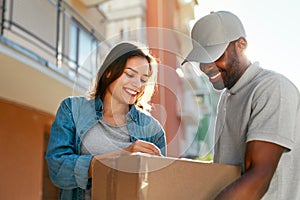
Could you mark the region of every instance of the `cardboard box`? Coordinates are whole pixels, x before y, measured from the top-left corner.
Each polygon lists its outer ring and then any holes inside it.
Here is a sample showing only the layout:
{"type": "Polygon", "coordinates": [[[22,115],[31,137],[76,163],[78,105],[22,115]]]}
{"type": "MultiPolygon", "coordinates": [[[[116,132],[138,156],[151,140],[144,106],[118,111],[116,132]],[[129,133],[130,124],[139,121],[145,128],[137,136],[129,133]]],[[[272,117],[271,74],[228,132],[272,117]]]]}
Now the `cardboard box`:
{"type": "Polygon", "coordinates": [[[139,153],[122,155],[111,155],[107,157],[101,157],[94,162],[92,182],[92,199],[95,200],[179,200],[191,200],[195,199],[199,200],[203,199],[206,200],[213,199],[221,190],[240,176],[240,168],[235,166],[207,163],[192,160],[153,156],[139,153]]]}

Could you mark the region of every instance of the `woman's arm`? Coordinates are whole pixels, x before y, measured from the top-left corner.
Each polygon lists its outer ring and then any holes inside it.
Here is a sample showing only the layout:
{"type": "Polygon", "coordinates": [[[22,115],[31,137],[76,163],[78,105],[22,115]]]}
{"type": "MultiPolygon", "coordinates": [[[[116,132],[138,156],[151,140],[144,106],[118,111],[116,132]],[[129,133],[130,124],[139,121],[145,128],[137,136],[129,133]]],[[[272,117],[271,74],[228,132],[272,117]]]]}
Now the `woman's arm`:
{"type": "Polygon", "coordinates": [[[57,112],[56,117],[52,125],[50,133],[50,138],[46,155],[46,159],[48,163],[49,172],[52,182],[60,188],[65,189],[72,189],[78,187],[86,189],[88,181],[88,171],[92,155],[78,155],[76,151],[76,127],[75,127],[70,107],[71,105],[71,99],[65,99],[61,104],[57,112]]]}

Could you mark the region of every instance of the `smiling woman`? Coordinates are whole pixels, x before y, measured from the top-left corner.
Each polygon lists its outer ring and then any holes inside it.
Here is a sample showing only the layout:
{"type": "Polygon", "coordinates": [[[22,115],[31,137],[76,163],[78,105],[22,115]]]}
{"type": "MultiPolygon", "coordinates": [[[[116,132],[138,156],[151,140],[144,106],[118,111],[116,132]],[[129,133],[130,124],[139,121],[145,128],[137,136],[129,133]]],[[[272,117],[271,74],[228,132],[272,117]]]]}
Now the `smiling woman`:
{"type": "MultiPolygon", "coordinates": [[[[147,83],[149,75],[151,72],[148,61],[146,58],[138,56],[133,56],[127,60],[124,70],[123,74],[119,78],[112,82],[108,88],[108,92],[106,94],[104,98],[104,102],[110,102],[114,104],[112,101],[116,101],[116,104],[133,104],[137,101],[138,97],[142,94],[145,88],[145,84],[147,83]]],[[[106,113],[104,111],[104,116],[106,113]]]]}
{"type": "Polygon", "coordinates": [[[104,60],[98,71],[94,86],[88,98],[84,97],[71,97],[66,99],[61,103],[51,129],[49,143],[46,158],[48,163],[51,180],[61,189],[61,199],[90,199],[91,191],[91,185],[92,169],[96,156],[112,152],[117,153],[141,152],[160,156],[166,154],[166,142],[165,133],[162,127],[157,120],[145,112],[155,88],[157,72],[157,64],[154,58],[145,47],[140,47],[132,43],[124,42],[113,47],[104,60]]]}
{"type": "Polygon", "coordinates": [[[111,83],[115,81],[122,76],[123,72],[128,78],[132,78],[132,81],[136,81],[138,77],[142,82],[146,83],[142,89],[138,94],[135,102],[132,102],[142,109],[148,109],[150,108],[148,103],[150,100],[154,92],[157,76],[157,64],[155,58],[151,55],[146,47],[142,47],[138,48],[132,44],[128,43],[120,43],[113,48],[108,54],[105,59],[102,65],[99,69],[94,87],[90,94],[90,98],[94,98],[98,96],[103,100],[106,93],[106,90],[111,83]]]}

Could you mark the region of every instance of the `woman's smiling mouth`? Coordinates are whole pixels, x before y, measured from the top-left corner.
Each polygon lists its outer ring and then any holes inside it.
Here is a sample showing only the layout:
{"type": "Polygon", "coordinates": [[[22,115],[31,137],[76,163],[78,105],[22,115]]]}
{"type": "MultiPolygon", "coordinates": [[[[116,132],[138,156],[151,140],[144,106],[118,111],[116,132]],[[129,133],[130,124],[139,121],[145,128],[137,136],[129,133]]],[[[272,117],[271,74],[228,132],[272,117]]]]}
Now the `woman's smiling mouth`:
{"type": "Polygon", "coordinates": [[[124,89],[124,90],[131,95],[137,95],[138,92],[134,90],[127,88],[124,89]]]}

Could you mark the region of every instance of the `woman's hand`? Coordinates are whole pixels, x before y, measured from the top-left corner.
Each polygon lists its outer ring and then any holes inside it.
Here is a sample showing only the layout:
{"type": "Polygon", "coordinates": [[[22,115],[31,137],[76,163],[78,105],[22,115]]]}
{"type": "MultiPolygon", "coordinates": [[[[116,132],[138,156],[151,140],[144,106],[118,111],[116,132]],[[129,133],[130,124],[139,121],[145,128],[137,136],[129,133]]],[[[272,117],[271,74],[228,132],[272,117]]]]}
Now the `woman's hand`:
{"type": "Polygon", "coordinates": [[[136,141],[126,148],[124,150],[132,153],[133,152],[140,152],[149,154],[153,155],[162,156],[160,149],[155,145],[152,143],[141,140],[138,140],[136,141]]]}
{"type": "Polygon", "coordinates": [[[130,153],[136,152],[140,152],[149,154],[153,155],[162,156],[160,149],[155,145],[152,143],[141,140],[137,140],[129,146],[123,150],[112,152],[100,155],[94,156],[91,161],[90,166],[88,173],[88,177],[90,178],[92,177],[93,165],[95,161],[95,160],[103,158],[103,157],[112,156],[130,153]]]}

